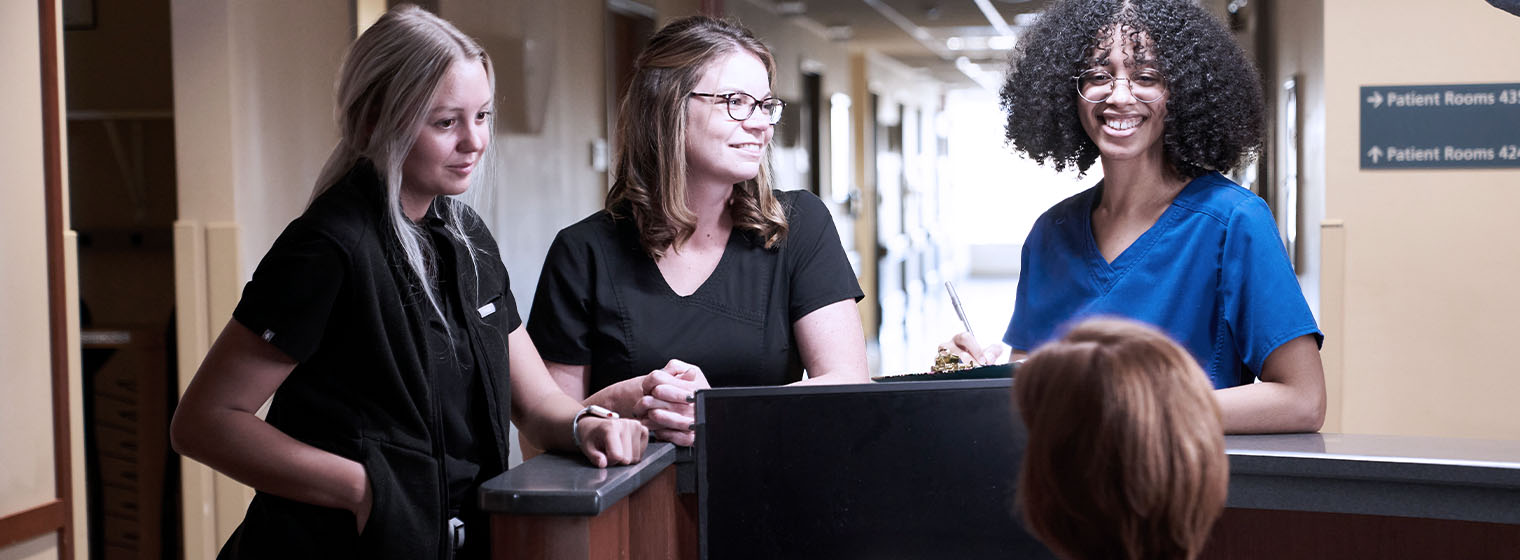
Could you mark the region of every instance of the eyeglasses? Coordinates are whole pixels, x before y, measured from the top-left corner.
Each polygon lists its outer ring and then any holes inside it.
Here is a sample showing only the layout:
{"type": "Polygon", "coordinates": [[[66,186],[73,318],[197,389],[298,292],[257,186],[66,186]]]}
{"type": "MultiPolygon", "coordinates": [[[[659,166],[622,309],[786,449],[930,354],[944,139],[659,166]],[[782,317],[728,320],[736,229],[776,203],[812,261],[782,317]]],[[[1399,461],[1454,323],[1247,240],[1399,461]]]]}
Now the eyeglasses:
{"type": "Polygon", "coordinates": [[[746,121],[752,117],[757,107],[766,118],[769,124],[774,125],[780,122],[785,103],[780,99],[773,97],[758,99],[751,95],[740,92],[718,94],[710,93],[693,92],[689,95],[696,96],[722,99],[730,117],[737,121],[746,121]]]}
{"type": "Polygon", "coordinates": [[[1108,101],[1116,89],[1116,82],[1127,81],[1132,96],[1144,103],[1152,103],[1157,101],[1164,95],[1166,90],[1164,81],[1160,73],[1150,70],[1142,70],[1128,78],[1117,78],[1105,71],[1099,70],[1088,70],[1074,77],[1077,85],[1077,92],[1084,100],[1094,103],[1100,103],[1108,101]]]}

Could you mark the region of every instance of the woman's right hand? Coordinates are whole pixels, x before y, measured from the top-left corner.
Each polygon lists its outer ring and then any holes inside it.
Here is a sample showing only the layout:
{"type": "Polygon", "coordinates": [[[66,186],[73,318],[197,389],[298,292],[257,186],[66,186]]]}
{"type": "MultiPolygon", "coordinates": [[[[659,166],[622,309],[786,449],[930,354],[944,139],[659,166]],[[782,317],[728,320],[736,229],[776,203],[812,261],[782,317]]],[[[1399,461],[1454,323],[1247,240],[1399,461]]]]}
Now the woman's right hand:
{"type": "Polygon", "coordinates": [[[357,533],[362,535],[364,531],[371,513],[373,505],[373,496],[369,478],[365,469],[361,463],[359,466],[363,491],[361,499],[351,510],[355,516],[357,533]]]}
{"type": "Polygon", "coordinates": [[[614,418],[598,418],[590,416],[583,416],[576,425],[582,453],[598,468],[622,464],[633,464],[639,462],[648,444],[648,430],[639,420],[614,418]]]}
{"type": "Polygon", "coordinates": [[[634,416],[642,419],[658,439],[684,446],[694,445],[695,392],[701,389],[711,388],[700,367],[673,359],[663,367],[644,376],[642,384],[644,394],[634,406],[634,416]]]}
{"type": "Polygon", "coordinates": [[[959,357],[965,363],[972,363],[979,366],[1002,363],[1010,354],[1008,346],[1000,342],[996,342],[984,348],[978,342],[970,332],[963,332],[956,335],[951,340],[941,344],[939,348],[959,357]]]}

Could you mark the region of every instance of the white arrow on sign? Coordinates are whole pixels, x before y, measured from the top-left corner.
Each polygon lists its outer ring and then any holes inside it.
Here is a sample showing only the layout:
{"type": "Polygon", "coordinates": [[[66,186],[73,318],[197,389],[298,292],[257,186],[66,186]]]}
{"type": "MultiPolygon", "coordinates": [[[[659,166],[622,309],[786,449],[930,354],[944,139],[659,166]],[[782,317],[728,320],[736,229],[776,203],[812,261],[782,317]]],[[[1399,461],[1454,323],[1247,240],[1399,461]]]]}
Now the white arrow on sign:
{"type": "Polygon", "coordinates": [[[1374,108],[1379,108],[1382,102],[1383,102],[1383,98],[1379,92],[1374,91],[1372,95],[1366,98],[1366,101],[1372,104],[1374,108]]]}
{"type": "Polygon", "coordinates": [[[1373,163],[1375,164],[1379,162],[1379,160],[1383,153],[1377,146],[1373,146],[1367,153],[1368,156],[1371,157],[1373,163]]]}

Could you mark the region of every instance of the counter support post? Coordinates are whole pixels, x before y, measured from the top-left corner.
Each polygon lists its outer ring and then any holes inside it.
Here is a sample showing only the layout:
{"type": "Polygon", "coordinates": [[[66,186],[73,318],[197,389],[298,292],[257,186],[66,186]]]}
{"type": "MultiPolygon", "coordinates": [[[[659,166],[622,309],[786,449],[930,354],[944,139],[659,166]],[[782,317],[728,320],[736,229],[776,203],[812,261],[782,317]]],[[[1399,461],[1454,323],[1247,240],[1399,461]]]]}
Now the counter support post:
{"type": "Polygon", "coordinates": [[[560,515],[493,515],[491,521],[493,559],[590,560],[697,560],[695,495],[677,495],[676,466],[671,465],[638,490],[594,516],[560,515]]]}

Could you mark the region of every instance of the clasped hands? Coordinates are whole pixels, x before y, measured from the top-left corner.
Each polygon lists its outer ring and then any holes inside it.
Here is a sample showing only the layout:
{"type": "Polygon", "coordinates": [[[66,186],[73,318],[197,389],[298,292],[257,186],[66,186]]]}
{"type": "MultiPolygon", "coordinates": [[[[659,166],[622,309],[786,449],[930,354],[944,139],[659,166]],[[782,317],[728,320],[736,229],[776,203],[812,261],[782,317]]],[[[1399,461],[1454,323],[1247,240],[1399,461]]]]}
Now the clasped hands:
{"type": "Polygon", "coordinates": [[[656,438],[683,446],[694,445],[695,401],[696,390],[711,388],[701,368],[672,358],[663,368],[654,370],[643,377],[641,385],[643,394],[634,405],[633,416],[641,421],[656,438]]]}

